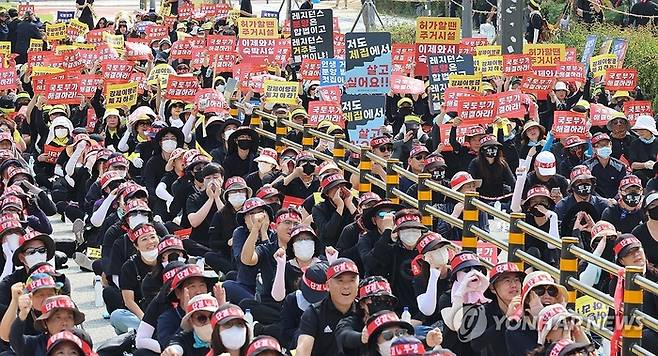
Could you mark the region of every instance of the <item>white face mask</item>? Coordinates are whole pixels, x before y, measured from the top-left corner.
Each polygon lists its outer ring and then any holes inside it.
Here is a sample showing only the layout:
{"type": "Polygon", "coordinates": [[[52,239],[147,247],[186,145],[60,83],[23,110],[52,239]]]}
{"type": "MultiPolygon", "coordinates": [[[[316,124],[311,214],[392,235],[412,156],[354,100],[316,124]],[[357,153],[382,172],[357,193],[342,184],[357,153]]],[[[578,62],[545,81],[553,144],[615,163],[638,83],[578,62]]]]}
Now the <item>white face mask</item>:
{"type": "Polygon", "coordinates": [[[232,327],[225,330],[220,331],[220,338],[223,345],[229,350],[238,350],[245,344],[246,338],[246,330],[244,326],[236,326],[238,325],[232,327]]]}
{"type": "Polygon", "coordinates": [[[137,215],[128,218],[128,223],[129,227],[131,230],[133,229],[140,224],[149,222],[148,216],[144,215],[137,215]]]}
{"type": "Polygon", "coordinates": [[[200,339],[205,342],[210,342],[211,340],[213,330],[212,325],[209,323],[201,327],[193,326],[194,332],[199,338],[200,339]]]}
{"type": "Polygon", "coordinates": [[[378,350],[380,355],[383,356],[390,356],[390,350],[392,343],[395,338],[392,339],[387,341],[385,341],[379,345],[378,343],[378,350]]]}
{"type": "Polygon", "coordinates": [[[156,248],[151,250],[145,251],[140,251],[140,254],[143,259],[147,262],[152,262],[156,260],[158,255],[158,249],[156,248]]]}
{"type": "Polygon", "coordinates": [[[184,122],[179,118],[171,118],[170,121],[171,126],[173,127],[180,128],[184,126],[184,122]]]}
{"type": "MultiPolygon", "coordinates": [[[[176,259],[180,262],[185,263],[187,262],[187,259],[185,257],[181,256],[176,259]]],[[[167,266],[170,262],[168,261],[165,261],[161,262],[163,268],[167,266]]]]}
{"type": "Polygon", "coordinates": [[[273,109],[274,105],[274,103],[270,103],[272,102],[269,103],[265,103],[264,105],[264,109],[268,111],[271,111],[273,109]]]}
{"type": "Polygon", "coordinates": [[[119,170],[121,171],[117,171],[119,176],[119,177],[124,178],[127,176],[127,170],[119,170]]]}
{"type": "Polygon", "coordinates": [[[269,173],[272,169],[272,165],[270,163],[264,162],[258,162],[258,170],[260,174],[265,174],[269,173]]]}
{"type": "Polygon", "coordinates": [[[332,141],[324,141],[325,145],[329,151],[333,151],[334,147],[334,142],[332,141]]]}
{"type": "Polygon", "coordinates": [[[398,233],[401,240],[405,245],[411,247],[415,247],[416,244],[421,235],[421,230],[417,229],[403,229],[405,230],[400,230],[398,233]]]}
{"type": "Polygon", "coordinates": [[[432,266],[440,266],[447,265],[448,261],[449,255],[447,248],[443,247],[436,250],[431,251],[425,254],[426,255],[428,260],[432,266]]]}
{"type": "Polygon", "coordinates": [[[224,133],[224,140],[227,141],[228,141],[228,140],[230,136],[235,130],[231,129],[227,130],[225,130],[224,133]]]}
{"type": "Polygon", "coordinates": [[[68,135],[68,129],[64,128],[58,128],[54,130],[54,132],[56,137],[62,139],[62,138],[66,138],[68,135]]]}
{"type": "Polygon", "coordinates": [[[25,261],[27,265],[28,268],[32,268],[34,266],[39,263],[46,262],[47,258],[47,257],[46,253],[35,253],[31,255],[25,255],[25,261]]]}
{"type": "Polygon", "coordinates": [[[162,150],[167,153],[171,153],[172,152],[176,149],[177,145],[177,141],[175,140],[163,140],[161,144],[162,150]]]}
{"type": "Polygon", "coordinates": [[[16,234],[10,234],[5,236],[5,243],[7,244],[11,251],[15,251],[19,246],[19,242],[20,236],[16,234]]]}
{"type": "Polygon", "coordinates": [[[225,89],[225,86],[223,85],[217,85],[216,88],[217,91],[221,93],[223,93],[225,89]]]}
{"type": "Polygon", "coordinates": [[[243,192],[239,192],[237,193],[229,193],[228,196],[228,200],[231,205],[236,209],[241,208],[244,203],[246,200],[246,196],[243,192]]]}
{"type": "Polygon", "coordinates": [[[296,257],[303,261],[307,261],[312,258],[315,251],[315,242],[312,240],[304,240],[302,241],[296,241],[293,245],[293,250],[296,257]]]}

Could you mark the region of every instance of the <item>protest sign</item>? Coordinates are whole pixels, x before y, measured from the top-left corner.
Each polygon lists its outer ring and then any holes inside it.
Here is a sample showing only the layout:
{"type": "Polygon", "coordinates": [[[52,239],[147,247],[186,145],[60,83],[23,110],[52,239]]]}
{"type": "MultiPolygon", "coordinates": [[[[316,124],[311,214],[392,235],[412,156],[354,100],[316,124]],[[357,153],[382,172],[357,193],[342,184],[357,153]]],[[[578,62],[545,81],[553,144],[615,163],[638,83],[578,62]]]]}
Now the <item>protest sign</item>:
{"type": "Polygon", "coordinates": [[[56,13],[56,22],[59,23],[66,23],[73,19],[75,16],[75,11],[68,11],[58,10],[56,13]]]}
{"type": "Polygon", "coordinates": [[[584,295],[577,298],[575,302],[575,309],[578,314],[587,320],[584,325],[589,325],[593,324],[598,326],[600,328],[605,328],[609,313],[609,307],[602,302],[588,295],[584,295]]]}
{"type": "Polygon", "coordinates": [[[560,61],[565,61],[566,49],[564,44],[529,44],[524,44],[523,51],[524,54],[528,54],[531,58],[533,67],[553,67],[560,61]]]}
{"type": "Polygon", "coordinates": [[[473,96],[475,97],[467,96],[462,96],[457,99],[458,107],[458,117],[468,124],[478,123],[483,124],[489,124],[496,118],[496,99],[490,96],[473,96]]]}
{"type": "Polygon", "coordinates": [[[505,75],[512,76],[522,76],[531,72],[532,70],[532,61],[530,56],[525,54],[508,54],[503,56],[503,71],[505,75]]]}
{"type": "Polygon", "coordinates": [[[526,109],[523,105],[523,99],[524,94],[517,90],[512,91],[506,91],[493,95],[496,101],[496,116],[499,117],[511,119],[512,118],[519,118],[523,119],[525,117],[526,109]]]}
{"type": "Polygon", "coordinates": [[[125,41],[123,35],[115,35],[105,32],[104,31],[102,35],[105,43],[111,48],[119,50],[124,48],[124,43],[125,41]]]}
{"type": "Polygon", "coordinates": [[[278,11],[273,11],[261,10],[261,18],[269,18],[278,19],[279,13],[278,11]]]}
{"type": "Polygon", "coordinates": [[[101,62],[101,70],[105,83],[114,83],[127,82],[129,79],[133,69],[133,63],[128,61],[122,60],[105,60],[101,62]]]}
{"type": "Polygon", "coordinates": [[[593,74],[593,77],[599,77],[605,74],[607,69],[613,68],[617,68],[617,58],[615,54],[603,54],[591,57],[589,64],[590,64],[590,70],[593,74]]]}
{"type": "Polygon", "coordinates": [[[590,118],[592,126],[605,126],[608,122],[616,117],[622,116],[623,114],[618,112],[615,110],[604,105],[596,103],[592,103],[589,110],[590,118]]]}
{"type": "Polygon", "coordinates": [[[392,50],[392,60],[393,66],[392,73],[397,73],[411,76],[413,74],[415,65],[415,46],[412,44],[399,44],[393,43],[392,50]]]}
{"type": "Polygon", "coordinates": [[[334,58],[340,59],[344,60],[345,56],[345,35],[343,34],[334,32],[333,37],[334,54],[334,58]]]}
{"type": "Polygon", "coordinates": [[[158,25],[152,25],[145,28],[145,33],[146,37],[145,38],[150,41],[158,40],[157,41],[167,37],[169,32],[167,27],[166,26],[158,25]]]}
{"type": "Polygon", "coordinates": [[[136,104],[137,100],[138,92],[137,94],[138,86],[138,82],[129,82],[131,83],[119,84],[111,84],[107,85],[106,90],[106,99],[105,104],[107,108],[113,108],[130,107],[136,104]]]}
{"type": "Polygon", "coordinates": [[[237,63],[238,57],[238,53],[220,53],[216,54],[211,62],[216,70],[218,72],[231,71],[231,68],[237,63]]]}
{"type": "Polygon", "coordinates": [[[584,83],[586,80],[586,69],[584,64],[577,62],[573,62],[559,61],[556,67],[556,77],[565,82],[569,82],[576,83],[574,82],[584,83]]]}
{"type": "MultiPolygon", "coordinates": [[[[478,240],[476,250],[477,256],[482,260],[486,261],[493,266],[499,263],[498,258],[498,250],[496,246],[492,243],[478,240]]],[[[454,244],[461,247],[463,243],[460,241],[454,241],[454,244]]],[[[455,253],[449,250],[451,255],[455,253]]],[[[450,256],[451,259],[454,256],[450,256]]]]}
{"type": "Polygon", "coordinates": [[[263,84],[263,91],[266,97],[265,100],[266,103],[274,103],[296,105],[298,97],[299,86],[298,82],[279,81],[271,80],[265,80],[263,84]]]}
{"type": "Polygon", "coordinates": [[[274,52],[274,63],[283,64],[287,64],[291,56],[292,51],[291,44],[290,40],[286,39],[277,39],[275,43],[274,52]]]}
{"type": "Polygon", "coordinates": [[[429,79],[430,85],[428,89],[431,103],[430,109],[432,113],[438,113],[443,94],[449,83],[449,75],[472,75],[475,73],[473,56],[469,54],[462,55],[460,54],[454,55],[450,54],[430,55],[428,59],[429,79]]]}
{"type": "Polygon", "coordinates": [[[259,18],[241,17],[237,20],[238,28],[239,38],[278,38],[278,26],[277,19],[273,18],[259,18]]]}
{"type": "Polygon", "coordinates": [[[309,10],[291,10],[291,36],[292,56],[294,64],[299,64],[305,58],[311,59],[334,58],[333,33],[333,14],[332,10],[326,9],[311,9],[309,10]]]}
{"type": "Polygon", "coordinates": [[[214,89],[210,88],[206,88],[198,91],[195,96],[194,101],[197,109],[202,112],[209,113],[227,113],[229,109],[229,106],[225,98],[221,93],[214,89]]]}
{"type": "Polygon", "coordinates": [[[168,76],[165,94],[165,98],[172,100],[180,100],[186,102],[192,102],[198,89],[198,81],[196,77],[190,76],[182,76],[171,74],[168,76]]]}
{"type": "Polygon", "coordinates": [[[617,63],[620,68],[623,66],[624,61],[628,46],[628,40],[621,38],[615,38],[612,42],[610,52],[616,55],[617,59],[617,63]]]}
{"type": "Polygon", "coordinates": [[[461,22],[460,18],[454,17],[418,17],[416,21],[416,43],[435,44],[459,44],[461,39],[461,22]]]}
{"type": "Polygon", "coordinates": [[[86,42],[92,44],[97,45],[103,43],[104,41],[103,33],[109,32],[108,31],[108,29],[96,29],[88,32],[85,36],[86,42]]]}
{"type": "Polygon", "coordinates": [[[445,112],[457,112],[459,108],[458,103],[458,99],[461,97],[476,97],[480,95],[480,93],[469,89],[454,87],[448,87],[445,91],[444,96],[445,100],[445,112]]]}
{"type": "Polygon", "coordinates": [[[277,39],[238,39],[238,52],[242,57],[244,59],[250,61],[256,61],[260,62],[266,59],[271,59],[275,57],[275,54],[277,39]]]}
{"type": "Polygon", "coordinates": [[[345,62],[341,59],[330,59],[323,58],[320,62],[320,86],[342,85],[344,82],[345,62]]]}
{"type": "Polygon", "coordinates": [[[391,77],[391,90],[393,94],[423,94],[425,91],[425,83],[421,80],[412,78],[399,74],[393,74],[391,77]]]}
{"type": "Polygon", "coordinates": [[[34,51],[32,52],[28,52],[28,59],[27,63],[29,68],[38,67],[44,66],[45,62],[45,58],[52,52],[46,51],[34,51]]]}
{"type": "Polygon", "coordinates": [[[320,80],[320,60],[312,59],[303,59],[300,69],[300,73],[303,80],[320,80]]]}
{"type": "Polygon", "coordinates": [[[44,150],[43,152],[45,156],[47,162],[52,164],[56,163],[59,157],[60,153],[66,149],[66,146],[54,146],[49,144],[45,144],[47,145],[44,145],[44,150]]]}
{"type": "MultiPolygon", "coordinates": [[[[441,143],[443,146],[441,152],[452,152],[453,148],[450,142],[450,133],[452,129],[452,124],[443,124],[439,126],[441,138],[441,143]]],[[[465,138],[466,134],[470,132],[472,128],[480,125],[462,125],[457,126],[456,131],[456,138],[459,143],[463,145],[465,142],[465,138]]],[[[452,88],[450,89],[465,90],[460,88],[452,88]]],[[[446,91],[446,98],[448,95],[448,91],[446,91]]]]}
{"type": "Polygon", "coordinates": [[[179,40],[173,43],[170,52],[170,59],[175,59],[192,60],[192,50],[194,46],[192,42],[186,39],[182,39],[184,40],[179,40]]]}
{"type": "Polygon", "coordinates": [[[371,139],[381,135],[381,128],[384,124],[385,116],[385,107],[386,95],[354,95],[344,94],[341,99],[341,106],[345,119],[349,137],[352,143],[369,145],[371,139]]]}
{"type": "Polygon", "coordinates": [[[326,101],[331,101],[336,102],[341,100],[341,89],[339,86],[335,85],[336,86],[321,86],[317,89],[320,96],[320,99],[326,101]]]}
{"type": "Polygon", "coordinates": [[[0,90],[16,90],[18,82],[17,75],[15,68],[2,68],[0,71],[0,90]]]}
{"type": "Polygon", "coordinates": [[[46,24],[46,37],[48,41],[57,41],[62,40],[66,38],[66,34],[67,24],[62,22],[63,23],[46,24]]]}
{"type": "Polygon", "coordinates": [[[565,49],[565,62],[577,62],[577,53],[576,48],[569,47],[565,49]]]}
{"type": "Polygon", "coordinates": [[[458,45],[450,44],[432,44],[416,43],[416,63],[414,73],[417,76],[424,76],[428,75],[428,57],[432,55],[443,54],[450,54],[454,55],[458,54],[457,47],[458,49],[458,45]]]}
{"type": "Polygon", "coordinates": [[[382,32],[360,33],[352,32],[346,34],[345,82],[344,86],[347,94],[388,94],[390,86],[390,78],[392,65],[391,44],[391,37],[390,33],[382,32]]]}
{"type": "Polygon", "coordinates": [[[650,101],[639,101],[636,100],[632,101],[628,101],[624,102],[623,107],[623,111],[631,125],[634,125],[637,118],[642,115],[647,115],[653,117],[652,105],[650,101]]]}
{"type": "Polygon", "coordinates": [[[317,127],[318,123],[325,121],[329,121],[336,125],[337,125],[344,129],[345,127],[345,118],[344,118],[340,102],[320,101],[309,101],[308,114],[309,116],[308,123],[314,127],[317,127]]]}
{"type": "Polygon", "coordinates": [[[532,74],[533,74],[540,77],[548,77],[557,78],[557,66],[553,66],[551,67],[534,67],[532,70],[532,74]]]}
{"type": "Polygon", "coordinates": [[[146,74],[141,72],[133,72],[131,75],[129,82],[137,82],[138,84],[138,92],[139,94],[143,94],[147,89],[148,91],[148,84],[146,74]]]}
{"type": "Polygon", "coordinates": [[[285,81],[285,78],[280,77],[272,75],[268,73],[264,73],[266,74],[253,75],[249,77],[248,84],[249,89],[256,93],[262,93],[263,89],[264,81],[266,80],[285,81]]]}
{"type": "Polygon", "coordinates": [[[552,131],[554,137],[559,139],[571,136],[577,136],[582,138],[586,138],[588,133],[589,128],[587,122],[587,118],[585,114],[571,111],[555,111],[552,131]]]}
{"type": "Polygon", "coordinates": [[[210,54],[221,53],[235,53],[236,49],[236,39],[234,36],[216,35],[207,35],[206,38],[206,48],[210,54]]]}
{"type": "Polygon", "coordinates": [[[100,75],[92,74],[79,74],[78,77],[79,86],[80,94],[90,99],[94,96],[99,86],[103,84],[103,80],[100,75]]]}
{"type": "Polygon", "coordinates": [[[62,68],[66,70],[82,70],[85,65],[84,61],[83,61],[79,51],[74,51],[70,52],[62,53],[62,68]]]}
{"type": "Polygon", "coordinates": [[[66,79],[66,75],[62,69],[58,68],[47,68],[49,69],[60,70],[60,72],[51,73],[47,73],[37,74],[33,73],[31,80],[34,93],[43,95],[46,91],[46,82],[50,80],[62,80],[66,79]]]}
{"type": "Polygon", "coordinates": [[[531,93],[535,95],[539,100],[544,100],[549,92],[553,89],[556,79],[553,77],[542,77],[532,74],[524,76],[520,85],[520,90],[525,93],[531,93]]]}
{"type": "Polygon", "coordinates": [[[459,51],[460,54],[467,54],[476,55],[476,48],[479,47],[487,46],[488,42],[487,37],[474,37],[470,38],[463,38],[460,40],[459,51]]]}
{"type": "Polygon", "coordinates": [[[45,81],[45,89],[44,96],[46,101],[49,105],[66,104],[80,104],[80,94],[79,85],[76,79],[52,79],[45,81]]]}
{"type": "Polygon", "coordinates": [[[486,45],[484,46],[476,47],[476,51],[475,55],[480,56],[500,56],[501,54],[501,47],[498,45],[486,45]]]}
{"type": "Polygon", "coordinates": [[[636,69],[621,69],[611,68],[606,71],[605,80],[605,90],[615,91],[622,90],[628,91],[632,91],[636,90],[638,78],[638,73],[636,69]]]}
{"type": "Polygon", "coordinates": [[[6,58],[11,54],[12,50],[10,41],[0,41],[0,55],[1,55],[6,58]]]}
{"type": "Polygon", "coordinates": [[[68,38],[75,42],[78,36],[84,36],[89,30],[88,25],[82,22],[77,19],[72,19],[68,24],[66,31],[68,38]]]}
{"type": "Polygon", "coordinates": [[[473,90],[477,92],[481,92],[482,80],[482,75],[479,73],[471,75],[449,74],[448,87],[455,87],[468,89],[473,90]]]}
{"type": "Polygon", "coordinates": [[[234,65],[232,68],[233,77],[237,80],[240,90],[245,91],[249,90],[248,84],[252,76],[267,74],[267,65],[260,65],[249,62],[234,65]]]}
{"type": "Polygon", "coordinates": [[[27,11],[29,11],[33,13],[34,15],[35,11],[35,6],[31,4],[28,2],[24,3],[20,3],[18,7],[18,17],[21,18],[24,16],[27,11]]]}
{"type": "Polygon", "coordinates": [[[479,55],[474,58],[474,63],[476,63],[476,71],[479,71],[483,77],[491,77],[502,76],[503,72],[503,57],[499,55],[494,56],[492,55],[479,55]]]}
{"type": "Polygon", "coordinates": [[[125,43],[125,48],[126,50],[125,55],[126,59],[130,61],[149,60],[152,56],[152,52],[150,47],[146,45],[140,43],[136,43],[129,41],[125,43]]]}
{"type": "Polygon", "coordinates": [[[28,48],[28,52],[38,51],[42,51],[43,49],[43,47],[44,41],[39,39],[30,39],[30,43],[28,48]]]}

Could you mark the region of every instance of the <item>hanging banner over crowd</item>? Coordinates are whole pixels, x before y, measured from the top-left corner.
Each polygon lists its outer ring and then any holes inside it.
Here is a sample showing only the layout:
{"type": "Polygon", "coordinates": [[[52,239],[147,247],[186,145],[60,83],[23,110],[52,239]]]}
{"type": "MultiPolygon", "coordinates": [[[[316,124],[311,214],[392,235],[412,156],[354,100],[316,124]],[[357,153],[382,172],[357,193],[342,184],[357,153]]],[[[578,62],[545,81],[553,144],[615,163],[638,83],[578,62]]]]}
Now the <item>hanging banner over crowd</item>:
{"type": "Polygon", "coordinates": [[[575,135],[581,138],[586,138],[589,128],[587,122],[587,118],[585,114],[571,111],[554,111],[554,118],[552,130],[554,137],[560,139],[575,135]]]}
{"type": "Polygon", "coordinates": [[[313,9],[309,10],[291,10],[291,41],[293,62],[298,65],[305,58],[313,59],[334,58],[333,33],[333,14],[331,10],[327,9],[313,9]]]}
{"type": "Polygon", "coordinates": [[[391,44],[391,37],[390,33],[383,32],[357,33],[353,32],[346,35],[345,81],[344,85],[346,94],[386,94],[389,92],[392,63],[391,44]]]}
{"type": "Polygon", "coordinates": [[[345,75],[344,76],[345,68],[345,61],[341,59],[323,58],[320,63],[320,86],[342,85],[344,83],[345,75]]]}
{"type": "Polygon", "coordinates": [[[350,139],[352,143],[369,145],[371,139],[381,135],[381,128],[384,124],[385,116],[385,109],[386,95],[352,95],[344,94],[341,99],[342,110],[346,121],[346,127],[350,139]]]}

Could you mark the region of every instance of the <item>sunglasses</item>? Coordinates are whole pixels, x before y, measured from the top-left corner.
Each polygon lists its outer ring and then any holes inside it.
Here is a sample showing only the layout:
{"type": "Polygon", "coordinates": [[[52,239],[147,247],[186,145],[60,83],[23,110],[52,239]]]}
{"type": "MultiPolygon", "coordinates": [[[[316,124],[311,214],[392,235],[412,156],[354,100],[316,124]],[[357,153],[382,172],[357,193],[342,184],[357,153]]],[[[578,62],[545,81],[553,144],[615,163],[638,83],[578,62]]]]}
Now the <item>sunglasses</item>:
{"type": "Polygon", "coordinates": [[[379,151],[383,153],[384,152],[392,152],[393,150],[393,146],[391,145],[384,145],[379,147],[378,146],[379,151]]]}
{"type": "Polygon", "coordinates": [[[397,330],[388,330],[381,333],[382,338],[386,341],[389,341],[395,337],[405,336],[408,334],[407,330],[401,329],[397,330]]]}
{"type": "Polygon", "coordinates": [[[201,326],[208,324],[210,321],[210,320],[209,316],[203,313],[196,313],[194,317],[193,318],[195,324],[201,326]]]}
{"type": "Polygon", "coordinates": [[[43,247],[26,249],[25,251],[25,255],[28,256],[35,255],[33,254],[39,253],[43,254],[47,253],[47,249],[44,245],[43,247]]]}
{"type": "Polygon", "coordinates": [[[379,218],[383,218],[387,215],[391,214],[395,214],[397,212],[393,211],[381,211],[377,213],[377,214],[379,218]]]}
{"type": "Polygon", "coordinates": [[[427,155],[416,155],[418,156],[414,156],[414,159],[421,161],[425,160],[427,157],[427,155]]]}
{"type": "Polygon", "coordinates": [[[559,292],[557,287],[552,285],[548,285],[550,286],[539,286],[535,288],[533,288],[533,290],[537,296],[542,297],[545,293],[549,293],[547,294],[552,297],[556,297],[557,296],[559,292]]]}

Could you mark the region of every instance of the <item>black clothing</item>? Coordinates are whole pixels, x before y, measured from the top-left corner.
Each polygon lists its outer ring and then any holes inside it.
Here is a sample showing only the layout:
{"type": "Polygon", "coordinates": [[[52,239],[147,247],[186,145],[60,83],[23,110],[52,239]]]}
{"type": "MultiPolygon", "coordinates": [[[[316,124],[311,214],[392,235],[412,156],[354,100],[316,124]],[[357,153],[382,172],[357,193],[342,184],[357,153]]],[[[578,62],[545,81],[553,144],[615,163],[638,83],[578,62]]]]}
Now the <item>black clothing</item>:
{"type": "Polygon", "coordinates": [[[339,321],[343,318],[352,315],[353,309],[344,314],[337,310],[330,298],[326,298],[325,300],[308,308],[302,315],[299,328],[299,335],[308,335],[314,337],[314,342],[311,356],[332,355],[347,355],[338,349],[335,333],[339,321]]]}

